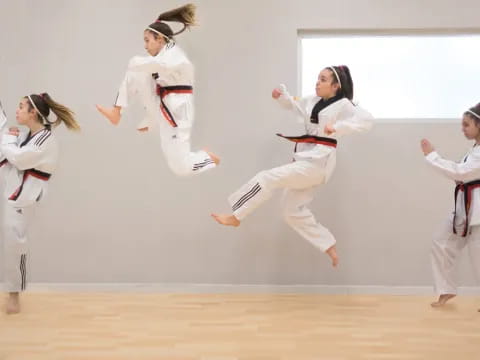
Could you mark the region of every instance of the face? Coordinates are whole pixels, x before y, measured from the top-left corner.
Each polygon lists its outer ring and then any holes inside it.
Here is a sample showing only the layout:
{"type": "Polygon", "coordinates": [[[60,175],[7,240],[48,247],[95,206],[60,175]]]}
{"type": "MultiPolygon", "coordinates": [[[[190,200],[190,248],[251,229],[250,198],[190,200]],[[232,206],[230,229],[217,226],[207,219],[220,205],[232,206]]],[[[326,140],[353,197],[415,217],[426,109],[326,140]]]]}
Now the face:
{"type": "Polygon", "coordinates": [[[18,123],[18,124],[27,126],[35,121],[37,117],[36,110],[32,107],[31,111],[30,109],[29,111],[29,100],[25,98],[22,98],[20,102],[16,111],[16,119],[18,123]]]}
{"type": "Polygon", "coordinates": [[[332,83],[334,75],[330,69],[323,69],[318,76],[316,87],[316,92],[317,96],[327,99],[332,97],[336,95],[337,91],[339,88],[339,83],[332,83]]]}
{"type": "Polygon", "coordinates": [[[462,130],[466,138],[470,140],[475,139],[480,135],[480,129],[476,124],[476,123],[472,117],[468,115],[464,115],[462,121],[462,130]]]}
{"type": "Polygon", "coordinates": [[[146,30],[144,32],[144,46],[147,52],[152,56],[156,56],[161,50],[165,45],[166,43],[165,39],[161,36],[157,36],[157,38],[156,39],[153,33],[153,32],[146,30]]]}

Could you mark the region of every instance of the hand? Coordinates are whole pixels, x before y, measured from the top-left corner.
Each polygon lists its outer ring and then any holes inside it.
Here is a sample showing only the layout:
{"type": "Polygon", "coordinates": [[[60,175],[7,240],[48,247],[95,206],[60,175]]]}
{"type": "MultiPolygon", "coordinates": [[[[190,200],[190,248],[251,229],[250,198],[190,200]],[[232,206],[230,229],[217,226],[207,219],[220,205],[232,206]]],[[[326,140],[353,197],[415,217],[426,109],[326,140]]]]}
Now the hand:
{"type": "Polygon", "coordinates": [[[332,124],[326,124],[324,128],[324,132],[326,135],[330,135],[334,133],[335,131],[335,129],[332,124]]]}
{"type": "Polygon", "coordinates": [[[421,148],[425,156],[429,155],[429,154],[435,150],[432,144],[426,139],[422,139],[421,142],[421,148]]]}
{"type": "Polygon", "coordinates": [[[274,99],[278,99],[281,95],[282,93],[280,89],[276,88],[272,91],[272,98],[274,99]]]}
{"type": "Polygon", "coordinates": [[[8,130],[8,134],[11,135],[17,136],[18,137],[20,133],[20,131],[18,127],[10,127],[8,130]]]}

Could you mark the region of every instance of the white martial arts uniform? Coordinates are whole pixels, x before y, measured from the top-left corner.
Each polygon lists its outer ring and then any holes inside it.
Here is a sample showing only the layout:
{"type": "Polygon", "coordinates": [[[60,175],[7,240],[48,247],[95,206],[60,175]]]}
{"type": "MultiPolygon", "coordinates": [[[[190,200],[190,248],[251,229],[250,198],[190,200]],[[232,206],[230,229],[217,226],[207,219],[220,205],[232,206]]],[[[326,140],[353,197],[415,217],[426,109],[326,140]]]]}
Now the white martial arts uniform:
{"type": "Polygon", "coordinates": [[[193,83],[194,73],[192,64],[177,44],[172,47],[164,47],[157,56],[135,57],[130,60],[127,72],[118,93],[115,105],[125,107],[131,103],[133,97],[137,96],[144,106],[146,113],[144,120],[138,125],[139,129],[153,126],[155,122],[159,124],[159,128],[162,148],[170,168],[176,175],[183,176],[198,174],[215,167],[215,163],[205,151],[191,152],[190,135],[194,120],[193,97],[193,83]]]}
{"type": "MultiPolygon", "coordinates": [[[[4,133],[1,140],[0,149],[0,176],[4,181],[5,190],[3,229],[4,253],[3,261],[5,290],[9,292],[18,292],[25,289],[27,280],[28,229],[34,214],[35,205],[46,195],[48,180],[56,167],[58,156],[58,147],[52,132],[47,129],[43,129],[34,134],[22,134],[18,137],[4,133]]],[[[5,114],[1,110],[0,104],[0,113],[5,114]]],[[[6,120],[4,117],[3,127],[6,120]]]]}
{"type": "Polygon", "coordinates": [[[306,207],[312,200],[317,187],[327,182],[334,170],[336,159],[336,138],[355,132],[361,132],[369,130],[373,123],[371,114],[359,107],[352,104],[350,100],[343,98],[339,99],[325,107],[311,119],[313,107],[322,99],[315,96],[296,100],[289,95],[284,86],[279,101],[287,109],[294,110],[306,127],[306,136],[298,137],[302,142],[297,143],[293,163],[260,172],[228,198],[236,219],[242,220],[271,196],[273,191],[278,188],[284,188],[283,207],[284,218],[289,225],[303,237],[323,251],[327,250],[337,242],[330,231],[317,222],[312,212],[306,207]],[[329,138],[325,138],[324,127],[331,123],[337,132],[329,138]]]}
{"type": "Polygon", "coordinates": [[[455,211],[444,224],[439,232],[434,238],[431,253],[434,282],[434,287],[437,294],[457,294],[457,283],[455,279],[455,270],[463,248],[468,244],[470,257],[477,281],[480,281],[480,146],[474,146],[465,156],[461,162],[457,163],[444,159],[435,151],[426,156],[426,160],[439,172],[450,179],[457,182],[455,194],[455,211]]]}

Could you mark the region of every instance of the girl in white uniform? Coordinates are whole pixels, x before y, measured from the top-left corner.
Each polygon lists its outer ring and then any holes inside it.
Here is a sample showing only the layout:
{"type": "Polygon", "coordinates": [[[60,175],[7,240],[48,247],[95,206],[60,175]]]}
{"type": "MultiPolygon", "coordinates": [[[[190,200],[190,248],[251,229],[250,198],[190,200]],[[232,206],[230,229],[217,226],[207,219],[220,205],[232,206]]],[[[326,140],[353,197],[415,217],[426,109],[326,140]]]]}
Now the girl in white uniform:
{"type": "MultiPolygon", "coordinates": [[[[29,128],[29,132],[20,132],[17,127],[11,127],[3,131],[0,147],[0,172],[5,184],[4,218],[3,223],[4,258],[4,282],[9,296],[6,308],[6,313],[15,313],[20,312],[19,293],[25,289],[27,282],[27,276],[28,228],[31,222],[36,204],[45,196],[49,179],[56,169],[58,158],[58,147],[52,129],[62,122],[70,129],[79,131],[79,127],[69,109],[53,100],[48,94],[44,93],[39,95],[33,94],[22,98],[16,113],[16,119],[18,123],[29,128]],[[53,121],[49,120],[50,110],[56,115],[57,119],[53,121]]],[[[3,130],[7,120],[4,112],[0,104],[0,124],[3,130]]]]}
{"type": "Polygon", "coordinates": [[[439,297],[431,305],[435,307],[441,306],[457,295],[457,283],[454,276],[454,272],[458,263],[462,249],[468,245],[471,262],[477,279],[480,281],[480,147],[480,103],[463,113],[462,128],[465,138],[476,141],[473,146],[459,163],[444,159],[437,153],[429,141],[424,138],[421,142],[421,147],[428,163],[442,175],[456,182],[454,194],[455,200],[454,212],[445,223],[440,231],[433,241],[431,253],[434,282],[434,288],[439,297]]]}
{"type": "Polygon", "coordinates": [[[348,66],[330,66],[320,72],[316,86],[316,96],[307,97],[298,100],[291,97],[283,85],[273,90],[272,97],[279,100],[280,104],[286,108],[294,111],[305,125],[306,135],[294,137],[281,136],[296,143],[295,148],[294,161],[290,164],[262,171],[229,197],[233,213],[228,215],[211,214],[216,221],[224,225],[238,226],[243,219],[270,197],[275,189],[284,187],[283,212],[285,221],[303,237],[330,256],[335,267],[338,262],[335,245],[336,241],[330,231],[317,222],[313,214],[307,207],[312,200],[318,186],[328,181],[335,167],[337,138],[355,132],[364,132],[371,128],[373,119],[371,114],[351,102],[353,95],[353,83],[348,66]]]}
{"type": "Polygon", "coordinates": [[[107,108],[97,105],[97,109],[115,125],[120,121],[121,110],[129,105],[135,97],[139,98],[145,109],[146,115],[143,121],[136,127],[140,131],[148,131],[155,123],[159,123],[159,128],[162,148],[170,168],[177,176],[188,176],[198,174],[213,168],[220,162],[219,158],[215,155],[206,151],[191,152],[190,135],[193,124],[194,115],[193,104],[193,79],[194,75],[193,66],[185,54],[175,42],[174,36],[182,32],[194,23],[194,14],[195,8],[191,3],[160,15],[155,23],[148,26],[144,32],[145,48],[150,56],[145,57],[137,56],[131,59],[124,79],[121,85],[113,108],[107,108]],[[183,23],[183,29],[175,33],[164,21],[174,21],[183,23]]]}

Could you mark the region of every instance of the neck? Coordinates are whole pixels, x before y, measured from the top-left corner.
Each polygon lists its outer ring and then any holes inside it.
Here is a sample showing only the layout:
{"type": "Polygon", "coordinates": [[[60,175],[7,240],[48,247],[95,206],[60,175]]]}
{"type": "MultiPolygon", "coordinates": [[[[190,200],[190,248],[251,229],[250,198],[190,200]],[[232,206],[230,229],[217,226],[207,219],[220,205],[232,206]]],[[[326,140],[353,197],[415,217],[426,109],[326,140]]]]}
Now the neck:
{"type": "Polygon", "coordinates": [[[158,55],[164,50],[165,46],[165,43],[154,56],[153,54],[154,57],[158,55]]]}
{"type": "Polygon", "coordinates": [[[475,140],[475,144],[474,144],[475,146],[480,145],[480,132],[479,135],[478,135],[473,139],[475,140]]]}
{"type": "Polygon", "coordinates": [[[30,130],[31,133],[33,134],[45,128],[45,125],[44,125],[40,123],[36,122],[28,126],[30,130]]]}
{"type": "Polygon", "coordinates": [[[336,94],[332,94],[334,95],[331,95],[323,97],[324,100],[328,100],[336,96],[336,94]]]}

